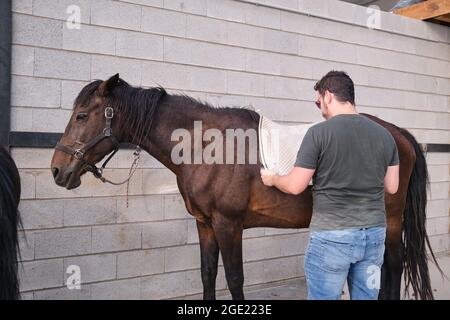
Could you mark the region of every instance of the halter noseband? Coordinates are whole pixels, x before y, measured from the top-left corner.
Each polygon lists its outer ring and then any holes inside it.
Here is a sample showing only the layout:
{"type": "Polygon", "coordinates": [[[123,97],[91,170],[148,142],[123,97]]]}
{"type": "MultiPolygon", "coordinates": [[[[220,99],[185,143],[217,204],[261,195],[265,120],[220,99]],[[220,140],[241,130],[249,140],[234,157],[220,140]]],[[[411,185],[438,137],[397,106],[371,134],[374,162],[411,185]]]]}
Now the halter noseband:
{"type": "Polygon", "coordinates": [[[83,164],[84,168],[88,171],[92,173],[97,178],[105,182],[110,182],[103,177],[102,176],[102,172],[106,165],[119,149],[119,143],[117,139],[113,134],[111,125],[112,119],[114,116],[114,111],[112,107],[106,107],[104,113],[106,120],[105,126],[102,132],[94,138],[89,142],[85,144],[80,148],[76,149],[66,146],[58,142],[55,148],[72,156],[83,164]],[[107,138],[111,139],[114,147],[114,150],[109,157],[105,160],[100,168],[96,167],[96,165],[85,160],[84,158],[87,151],[91,149],[95,146],[102,141],[107,138]]]}

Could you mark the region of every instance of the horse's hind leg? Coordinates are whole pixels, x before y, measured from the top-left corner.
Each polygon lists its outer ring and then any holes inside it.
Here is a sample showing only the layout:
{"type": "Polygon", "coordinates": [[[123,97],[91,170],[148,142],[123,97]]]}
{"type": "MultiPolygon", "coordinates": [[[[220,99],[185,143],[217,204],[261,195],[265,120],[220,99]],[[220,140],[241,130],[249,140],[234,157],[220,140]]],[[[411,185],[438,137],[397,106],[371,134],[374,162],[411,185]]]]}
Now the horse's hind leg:
{"type": "Polygon", "coordinates": [[[203,286],[203,300],[215,300],[216,298],[215,292],[217,271],[218,265],[219,247],[212,227],[204,223],[197,221],[197,226],[199,237],[200,246],[201,254],[201,275],[203,286]]]}
{"type": "Polygon", "coordinates": [[[401,240],[401,227],[399,228],[390,228],[387,233],[386,238],[386,244],[384,260],[382,270],[381,287],[379,299],[386,300],[399,300],[401,293],[401,283],[403,268],[403,248],[401,240]]]}
{"type": "Polygon", "coordinates": [[[213,227],[219,246],[221,252],[224,265],[226,278],[229,289],[232,296],[233,300],[244,300],[243,285],[244,281],[242,251],[242,240],[243,226],[241,222],[231,220],[218,215],[217,214],[213,222],[213,227]]]}

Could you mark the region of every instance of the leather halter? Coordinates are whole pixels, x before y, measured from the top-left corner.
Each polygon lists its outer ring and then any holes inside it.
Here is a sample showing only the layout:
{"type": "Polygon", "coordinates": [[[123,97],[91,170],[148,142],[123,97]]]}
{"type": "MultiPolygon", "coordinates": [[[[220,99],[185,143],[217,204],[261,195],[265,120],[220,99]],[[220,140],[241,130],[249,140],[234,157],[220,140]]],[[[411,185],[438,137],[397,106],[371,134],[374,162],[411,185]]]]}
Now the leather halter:
{"type": "Polygon", "coordinates": [[[102,173],[106,165],[119,149],[119,143],[117,139],[113,134],[111,125],[112,119],[114,116],[114,111],[112,107],[106,107],[104,113],[106,120],[105,127],[102,132],[80,148],[76,149],[66,146],[58,142],[55,148],[72,156],[83,164],[84,168],[88,171],[92,173],[97,178],[105,182],[110,182],[103,178],[102,173]],[[114,147],[114,150],[109,157],[105,160],[100,168],[96,167],[96,165],[84,159],[86,152],[93,148],[95,146],[102,141],[107,138],[111,139],[114,147]]]}

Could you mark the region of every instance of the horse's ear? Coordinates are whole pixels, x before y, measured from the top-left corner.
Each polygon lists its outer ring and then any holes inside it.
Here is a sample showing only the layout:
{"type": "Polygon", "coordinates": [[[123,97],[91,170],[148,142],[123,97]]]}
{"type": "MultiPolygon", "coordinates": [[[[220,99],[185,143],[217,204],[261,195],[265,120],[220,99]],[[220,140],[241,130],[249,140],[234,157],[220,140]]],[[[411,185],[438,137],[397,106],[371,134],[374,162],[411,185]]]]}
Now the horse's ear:
{"type": "Polygon", "coordinates": [[[99,86],[98,89],[99,94],[102,96],[108,96],[112,91],[118,83],[120,78],[119,77],[119,73],[118,73],[114,75],[107,80],[102,82],[99,86]]]}

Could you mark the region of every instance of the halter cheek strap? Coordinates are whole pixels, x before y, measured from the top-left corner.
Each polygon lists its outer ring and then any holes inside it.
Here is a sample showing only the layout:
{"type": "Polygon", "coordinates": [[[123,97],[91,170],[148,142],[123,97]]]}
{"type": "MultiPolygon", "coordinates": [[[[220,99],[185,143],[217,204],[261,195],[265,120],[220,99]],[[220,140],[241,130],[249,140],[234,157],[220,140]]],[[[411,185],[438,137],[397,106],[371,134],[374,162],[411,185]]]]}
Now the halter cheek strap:
{"type": "MultiPolygon", "coordinates": [[[[106,119],[104,128],[102,132],[90,141],[80,148],[76,149],[66,146],[58,142],[55,148],[72,156],[83,164],[83,167],[88,171],[92,173],[95,177],[99,179],[103,182],[108,182],[114,184],[122,184],[128,181],[131,177],[134,170],[130,173],[130,175],[128,179],[120,183],[115,183],[108,180],[102,176],[103,171],[107,164],[111,159],[115,155],[119,149],[120,145],[117,139],[113,134],[111,125],[114,115],[114,111],[112,107],[106,107],[104,114],[106,119]],[[85,153],[91,149],[103,140],[109,138],[112,142],[114,147],[114,151],[110,155],[103,163],[101,167],[99,168],[94,164],[85,160],[85,153]]],[[[134,154],[135,158],[132,167],[136,164],[140,156],[140,150],[138,146],[134,154]]]]}

